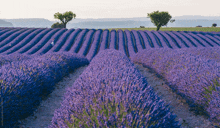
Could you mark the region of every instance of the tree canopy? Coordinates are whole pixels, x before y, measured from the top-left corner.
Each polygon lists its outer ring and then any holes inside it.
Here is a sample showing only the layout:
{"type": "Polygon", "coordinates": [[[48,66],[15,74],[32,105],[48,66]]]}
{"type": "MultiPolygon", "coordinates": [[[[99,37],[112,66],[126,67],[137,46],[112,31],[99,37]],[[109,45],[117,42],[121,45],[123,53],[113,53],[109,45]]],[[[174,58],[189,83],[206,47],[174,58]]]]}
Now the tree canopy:
{"type": "Polygon", "coordinates": [[[63,23],[55,22],[57,23],[55,23],[50,27],[53,28],[64,28],[64,27],[63,23]]]}
{"type": "Polygon", "coordinates": [[[163,26],[168,25],[166,24],[170,21],[172,24],[175,20],[176,19],[172,20],[169,20],[173,17],[167,12],[163,12],[155,11],[151,13],[148,13],[148,17],[146,18],[150,18],[152,23],[156,26],[157,26],[157,32],[159,30],[161,26],[163,26]]]}
{"type": "Polygon", "coordinates": [[[76,14],[72,13],[74,12],[68,11],[70,12],[64,12],[66,13],[62,14],[58,12],[54,14],[54,17],[55,19],[59,19],[62,23],[64,26],[64,28],[66,28],[66,24],[74,18],[75,20],[76,14]]]}
{"type": "Polygon", "coordinates": [[[212,27],[216,27],[217,25],[218,24],[214,23],[213,22],[212,27]]]}

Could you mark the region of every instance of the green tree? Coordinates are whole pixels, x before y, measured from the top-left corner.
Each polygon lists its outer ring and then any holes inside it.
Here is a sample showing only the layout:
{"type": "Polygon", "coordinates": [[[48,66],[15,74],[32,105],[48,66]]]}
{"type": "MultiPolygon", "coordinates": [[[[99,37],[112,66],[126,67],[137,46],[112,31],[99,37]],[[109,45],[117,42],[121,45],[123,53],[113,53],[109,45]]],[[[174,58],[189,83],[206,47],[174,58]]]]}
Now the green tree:
{"type": "Polygon", "coordinates": [[[148,17],[146,18],[150,18],[152,23],[156,26],[157,26],[157,32],[159,30],[161,26],[163,26],[168,25],[166,24],[170,21],[172,23],[176,20],[169,20],[173,17],[167,12],[163,12],[155,11],[151,13],[148,13],[148,17]]]}
{"type": "Polygon", "coordinates": [[[53,28],[64,28],[64,25],[61,23],[57,22],[55,23],[50,27],[53,28]]]}
{"type": "Polygon", "coordinates": [[[218,24],[214,23],[213,22],[212,27],[216,27],[217,25],[218,24]]]}
{"type": "Polygon", "coordinates": [[[68,11],[70,12],[64,12],[66,13],[62,14],[58,12],[54,14],[54,18],[57,19],[59,19],[62,23],[64,26],[65,29],[66,27],[67,21],[68,23],[71,19],[72,21],[73,16],[75,20],[76,14],[72,13],[74,12],[68,11]]]}

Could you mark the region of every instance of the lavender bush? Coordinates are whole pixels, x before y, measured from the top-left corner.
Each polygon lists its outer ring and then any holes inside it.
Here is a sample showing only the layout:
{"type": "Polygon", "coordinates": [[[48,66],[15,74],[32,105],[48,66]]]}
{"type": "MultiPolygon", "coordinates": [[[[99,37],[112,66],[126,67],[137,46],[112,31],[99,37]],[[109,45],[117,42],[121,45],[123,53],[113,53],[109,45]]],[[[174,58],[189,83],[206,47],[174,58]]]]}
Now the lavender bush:
{"type": "Polygon", "coordinates": [[[123,52],[111,49],[107,49],[99,52],[93,59],[90,64],[74,83],[72,87],[65,90],[67,91],[64,95],[64,99],[61,108],[55,110],[54,116],[52,120],[52,124],[48,128],[69,127],[69,128],[76,127],[145,127],[154,128],[159,127],[180,127],[178,123],[174,120],[176,116],[172,114],[169,110],[168,105],[166,106],[164,101],[159,98],[154,92],[152,87],[148,85],[147,81],[134,66],[134,65],[126,56],[123,52]]]}
{"type": "Polygon", "coordinates": [[[2,66],[2,65],[10,63],[15,61],[19,61],[29,59],[32,57],[26,55],[20,54],[10,54],[8,55],[0,55],[0,66],[2,66]]]}
{"type": "MultiPolygon", "coordinates": [[[[159,76],[165,79],[172,89],[185,98],[190,105],[193,110],[198,114],[202,114],[208,116],[213,115],[210,119],[214,119],[214,114],[217,119],[219,115],[220,110],[219,105],[217,102],[218,96],[207,96],[205,92],[214,91],[218,89],[212,89],[213,82],[210,82],[216,79],[220,82],[219,66],[220,68],[219,62],[215,59],[219,59],[217,51],[219,49],[214,50],[214,48],[206,48],[211,50],[205,54],[201,54],[201,56],[195,55],[197,50],[198,54],[203,49],[195,48],[197,49],[181,50],[158,49],[150,50],[146,50],[142,52],[138,53],[136,57],[132,58],[133,62],[141,63],[146,66],[155,70],[159,76]],[[210,111],[210,106],[217,111],[210,111]],[[207,97],[213,97],[210,99],[207,97]]],[[[219,90],[215,92],[220,94],[219,90]]],[[[215,93],[211,93],[209,94],[214,95],[215,93]]]]}
{"type": "MultiPolygon", "coordinates": [[[[90,62],[85,58],[76,54],[66,53],[54,53],[52,54],[46,54],[42,56],[37,56],[32,58],[28,60],[18,61],[3,65],[0,70],[0,74],[1,95],[3,99],[1,105],[1,109],[3,104],[4,109],[3,114],[3,119],[5,127],[11,127],[15,124],[18,119],[23,119],[32,114],[43,98],[49,95],[54,89],[54,85],[72,70],[81,66],[88,64],[90,62]]],[[[0,120],[2,120],[2,117],[1,115],[0,120]]],[[[2,115],[2,110],[0,113],[2,115]]]]}

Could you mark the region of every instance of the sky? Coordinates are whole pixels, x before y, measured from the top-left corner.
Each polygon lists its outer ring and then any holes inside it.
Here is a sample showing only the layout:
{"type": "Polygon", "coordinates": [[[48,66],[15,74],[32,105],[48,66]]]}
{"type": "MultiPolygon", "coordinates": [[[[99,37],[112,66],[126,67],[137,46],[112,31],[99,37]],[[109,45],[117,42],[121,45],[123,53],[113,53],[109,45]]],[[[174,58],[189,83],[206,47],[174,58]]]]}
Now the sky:
{"type": "Polygon", "coordinates": [[[0,2],[0,19],[12,19],[35,18],[42,18],[47,19],[53,21],[60,21],[54,18],[54,14],[58,12],[63,14],[67,11],[72,11],[77,16],[74,18],[85,19],[89,19],[94,18],[92,19],[107,18],[126,18],[143,17],[147,17],[147,14],[158,10],[159,12],[164,11],[169,13],[173,17],[177,16],[190,15],[213,16],[220,16],[220,11],[219,6],[220,0],[0,0],[5,2],[0,2]]]}

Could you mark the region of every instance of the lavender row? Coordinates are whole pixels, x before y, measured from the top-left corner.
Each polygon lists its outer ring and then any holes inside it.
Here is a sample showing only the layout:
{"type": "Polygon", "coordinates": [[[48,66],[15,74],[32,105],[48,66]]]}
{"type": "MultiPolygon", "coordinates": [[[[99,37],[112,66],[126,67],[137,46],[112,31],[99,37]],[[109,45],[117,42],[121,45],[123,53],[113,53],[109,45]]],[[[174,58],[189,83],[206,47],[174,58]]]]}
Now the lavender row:
{"type": "MultiPolygon", "coordinates": [[[[116,31],[114,29],[109,32],[109,30],[105,30],[100,33],[100,37],[93,41],[97,42],[101,37],[101,41],[98,46],[94,46],[98,49],[93,49],[96,51],[103,50],[107,48],[111,48],[119,50],[125,52],[127,56],[133,55],[139,51],[150,48],[163,48],[180,49],[190,47],[190,48],[195,47],[216,47],[220,46],[220,38],[218,34],[214,34],[207,32],[181,32],[171,31],[173,32],[165,31],[146,31],[148,30],[142,31],[140,30],[136,31],[134,30],[130,31],[126,30],[124,31],[120,30],[116,31]]],[[[1,30],[5,32],[0,37],[0,45],[2,48],[2,54],[11,54],[11,51],[20,53],[31,54],[42,54],[55,52],[62,51],[66,51],[78,53],[84,44],[86,38],[85,34],[86,35],[89,30],[87,29],[76,29],[78,30],[71,29],[69,30],[65,29],[65,33],[62,33],[64,29],[58,29],[57,28],[58,32],[53,32],[57,30],[49,28],[44,30],[48,32],[43,33],[39,33],[34,37],[39,37],[39,38],[35,38],[29,34],[25,36],[28,36],[33,39],[28,39],[28,41],[23,42],[24,46],[20,45],[21,43],[18,44],[19,40],[15,41],[14,39],[23,32],[34,28],[14,28],[16,29],[11,29],[1,30]],[[14,44],[8,47],[6,44],[14,44]],[[40,40],[40,38],[44,38],[45,39],[40,40]],[[55,40],[52,39],[55,38],[59,40],[55,40]]],[[[94,33],[98,30],[93,29],[94,33]]],[[[87,53],[82,54],[86,54],[90,51],[86,51],[87,53]]],[[[94,56],[89,54],[88,54],[90,56],[94,56]]]]}
{"type": "Polygon", "coordinates": [[[48,40],[46,44],[41,47],[42,48],[37,51],[35,51],[37,52],[33,54],[36,55],[41,55],[46,53],[55,45],[59,38],[63,33],[67,31],[68,30],[64,28],[62,29],[61,29],[57,32],[48,40]]]}
{"type": "Polygon", "coordinates": [[[90,30],[86,36],[85,40],[82,45],[78,52],[78,54],[83,55],[85,56],[88,51],[89,47],[92,42],[92,38],[94,34],[95,31],[94,30],[90,30]]]}
{"type": "Polygon", "coordinates": [[[86,53],[86,57],[90,62],[92,58],[96,55],[98,51],[97,52],[100,41],[100,37],[102,30],[97,30],[99,31],[96,31],[94,38],[94,40],[93,40],[90,48],[89,49],[87,55],[86,53]]]}
{"type": "Polygon", "coordinates": [[[201,42],[202,41],[197,39],[199,38],[196,38],[189,33],[187,33],[187,34],[183,32],[178,32],[187,38],[189,40],[191,40],[191,42],[194,46],[199,47],[211,47],[208,45],[206,45],[201,42]]]}
{"type": "Polygon", "coordinates": [[[220,47],[212,47],[206,48],[200,47],[202,48],[184,48],[179,51],[186,53],[185,52],[189,53],[188,54],[200,56],[207,59],[211,59],[217,61],[215,62],[220,62],[220,47]]]}
{"type": "Polygon", "coordinates": [[[61,36],[56,43],[57,44],[53,44],[55,45],[46,53],[58,52],[60,49],[65,43],[65,42],[69,36],[74,30],[75,32],[75,29],[69,29],[65,32],[63,32],[65,33],[61,35],[61,36]]]}
{"type": "Polygon", "coordinates": [[[214,35],[210,33],[205,34],[203,33],[199,34],[199,33],[194,34],[196,33],[188,33],[194,36],[198,36],[198,38],[197,39],[201,41],[199,42],[202,42],[206,44],[206,43],[213,47],[214,46],[220,46],[220,38],[216,35],[214,35]],[[217,38],[212,38],[215,37],[217,38]]]}
{"type": "MultiPolygon", "coordinates": [[[[11,41],[17,36],[25,31],[29,30],[27,29],[19,29],[19,31],[15,32],[0,42],[0,48],[7,44],[11,41]]],[[[2,36],[5,35],[4,33],[2,36]]],[[[2,40],[4,38],[3,36],[2,40]]],[[[13,30],[12,29],[12,31],[13,31],[13,30]]],[[[8,34],[9,34],[9,33],[8,32],[8,34]]],[[[1,37],[0,36],[0,38],[1,38],[1,37]]]]}
{"type": "Polygon", "coordinates": [[[32,40],[30,39],[32,39],[39,33],[45,29],[37,29],[32,32],[21,41],[17,43],[19,44],[16,44],[12,47],[11,47],[6,51],[1,54],[3,55],[7,55],[13,53],[23,47],[29,42],[32,40]]]}
{"type": "Polygon", "coordinates": [[[44,35],[48,33],[48,32],[54,30],[52,29],[45,29],[39,33],[35,33],[34,39],[33,37],[32,40],[31,40],[26,44],[22,47],[14,52],[15,53],[24,53],[34,46],[35,45],[42,39],[44,35]]]}
{"type": "MultiPolygon", "coordinates": [[[[216,99],[219,99],[220,93],[220,88],[215,84],[214,80],[220,81],[220,67],[219,63],[215,59],[217,55],[219,60],[219,52],[215,54],[212,54],[214,48],[205,48],[211,50],[206,53],[210,53],[210,55],[196,55],[195,51],[200,48],[193,48],[191,54],[190,49],[186,50],[178,50],[160,49],[156,49],[146,50],[139,53],[133,58],[131,60],[134,62],[141,63],[146,66],[155,70],[160,77],[164,78],[173,90],[187,100],[192,110],[197,114],[201,114],[206,116],[215,123],[220,126],[219,121],[220,123],[220,107],[219,109],[220,102],[216,99]]],[[[203,51],[205,49],[200,49],[198,53],[203,51]]],[[[215,50],[218,51],[217,47],[215,50]]]]}
{"type": "Polygon", "coordinates": [[[0,37],[0,43],[2,41],[17,31],[22,30],[24,29],[17,29],[19,28],[11,30],[10,30],[6,32],[6,30],[4,34],[3,32],[2,35],[0,37]]]}
{"type": "Polygon", "coordinates": [[[0,120],[3,120],[4,124],[3,123],[4,127],[13,127],[16,123],[17,120],[23,119],[31,115],[36,108],[40,103],[43,98],[48,96],[53,90],[56,83],[61,80],[64,76],[68,75],[69,71],[73,71],[76,68],[89,64],[88,60],[82,56],[76,54],[66,53],[55,53],[51,54],[47,54],[40,56],[35,56],[37,57],[32,56],[32,59],[29,59],[21,61],[12,62],[4,65],[0,68],[1,98],[4,101],[1,101],[1,106],[4,110],[3,113],[0,112],[1,115],[0,120]]]}
{"type": "Polygon", "coordinates": [[[145,47],[145,49],[151,48],[155,47],[154,46],[151,39],[149,38],[147,37],[149,36],[145,36],[147,35],[143,32],[145,31],[138,30],[137,33],[139,33],[140,37],[142,37],[143,41],[144,44],[143,44],[145,47]]]}
{"type": "Polygon", "coordinates": [[[116,30],[114,29],[112,29],[110,33],[111,37],[110,35],[111,38],[110,39],[109,45],[109,49],[116,49],[116,30]]]}
{"type": "Polygon", "coordinates": [[[216,44],[211,40],[208,40],[208,38],[204,36],[203,37],[202,39],[200,35],[200,37],[197,35],[192,33],[188,33],[188,34],[196,39],[203,45],[205,45],[205,47],[209,47],[212,46],[210,47],[216,46],[220,46],[216,44]],[[203,38],[204,38],[204,39],[203,40],[203,38]]]}
{"type": "MultiPolygon", "coordinates": [[[[169,38],[179,45],[181,48],[187,48],[190,46],[185,42],[188,42],[187,39],[178,33],[179,34],[174,34],[174,32],[166,31],[161,31],[161,33],[163,33],[167,35],[168,36],[170,36],[166,38],[169,38]]],[[[191,47],[193,47],[192,44],[191,47]]]]}
{"type": "Polygon", "coordinates": [[[13,47],[19,43],[26,37],[31,33],[36,30],[38,29],[32,28],[34,29],[29,29],[26,31],[22,33],[10,42],[8,43],[7,44],[7,45],[1,47],[0,49],[0,53],[2,53],[9,49],[13,47]]]}
{"type": "Polygon", "coordinates": [[[0,69],[2,65],[3,66],[5,64],[11,63],[11,62],[24,60],[28,59],[32,59],[30,58],[32,57],[20,54],[12,54],[8,55],[0,55],[0,69]]]}
{"type": "Polygon", "coordinates": [[[156,35],[155,39],[156,39],[158,44],[159,44],[160,47],[167,48],[171,48],[173,47],[169,44],[170,43],[166,41],[157,31],[155,32],[156,31],[151,31],[151,32],[155,37],[156,35]]]}
{"type": "MultiPolygon", "coordinates": [[[[5,29],[0,31],[0,36],[2,36],[2,35],[11,30],[12,29],[5,29]]],[[[3,37],[0,38],[1,39],[3,37]]],[[[4,39],[2,39],[2,40],[3,40],[4,39]]]]}
{"type": "Polygon", "coordinates": [[[165,32],[163,31],[159,31],[158,33],[162,35],[162,36],[166,38],[166,40],[170,45],[173,49],[184,48],[187,46],[183,45],[181,41],[179,39],[178,42],[173,38],[165,32]]]}
{"type": "Polygon", "coordinates": [[[124,32],[122,30],[118,30],[118,36],[119,34],[118,38],[119,38],[118,42],[119,46],[118,50],[121,51],[126,54],[125,45],[124,33],[123,35],[124,32]]]}
{"type": "Polygon", "coordinates": [[[55,33],[61,29],[53,29],[53,30],[49,32],[35,45],[26,51],[24,54],[28,55],[33,54],[36,52],[46,44],[51,37],[52,39],[52,35],[53,37],[55,33]]]}
{"type": "Polygon", "coordinates": [[[109,30],[104,30],[103,33],[102,40],[99,47],[101,48],[99,48],[100,50],[98,51],[105,50],[107,48],[108,40],[109,30]]]}
{"type": "MultiPolygon", "coordinates": [[[[177,34],[175,35],[179,37],[178,38],[180,38],[184,43],[185,45],[186,43],[187,42],[185,38],[186,38],[192,43],[187,45],[189,45],[193,44],[194,47],[207,47],[220,46],[219,44],[220,44],[218,39],[213,37],[217,37],[216,36],[210,33],[200,33],[202,34],[195,32],[174,32],[164,31],[166,32],[162,32],[165,33],[172,34],[172,37],[174,37],[173,39],[176,40],[174,39],[178,39],[173,36],[173,34],[177,34]]],[[[182,43],[177,43],[180,44],[182,43]]]]}
{"type": "Polygon", "coordinates": [[[73,84],[73,86],[65,90],[67,91],[64,95],[64,99],[62,103],[60,108],[55,110],[54,116],[52,119],[52,123],[48,128],[63,127],[88,127],[92,128],[99,127],[147,127],[151,128],[162,127],[169,127],[176,128],[180,127],[177,121],[175,121],[176,115],[169,111],[168,105],[166,106],[164,101],[159,98],[154,92],[152,87],[148,83],[146,79],[140,74],[139,70],[136,69],[134,65],[122,51],[111,49],[107,49],[99,52],[93,59],[90,64],[86,69],[73,84]]]}
{"type": "Polygon", "coordinates": [[[77,29],[70,34],[68,39],[67,39],[65,43],[61,48],[62,49],[58,50],[62,52],[63,51],[68,51],[74,43],[77,37],[78,35],[79,37],[79,34],[82,30],[78,28],[79,29],[77,29]]]}
{"type": "Polygon", "coordinates": [[[145,49],[145,44],[144,44],[142,39],[141,41],[141,36],[139,35],[137,31],[131,30],[131,34],[132,34],[134,38],[133,42],[136,43],[137,48],[137,52],[142,50],[145,49]]]}
{"type": "Polygon", "coordinates": [[[83,40],[86,34],[88,33],[89,29],[85,29],[81,31],[74,42],[75,43],[71,46],[73,47],[71,47],[67,50],[71,52],[71,53],[75,52],[75,54],[77,50],[78,51],[83,42],[83,40]]]}
{"type": "Polygon", "coordinates": [[[133,43],[132,39],[131,41],[131,36],[130,31],[126,30],[125,29],[126,39],[126,40],[128,48],[129,57],[135,55],[136,51],[134,50],[136,49],[134,44],[133,43]]]}
{"type": "Polygon", "coordinates": [[[200,47],[194,44],[196,43],[192,42],[195,40],[190,40],[188,37],[181,33],[179,32],[173,31],[171,32],[165,32],[171,35],[173,38],[174,36],[174,40],[175,39],[179,38],[186,47],[190,47],[191,48],[196,47],[200,47]],[[176,37],[178,38],[175,38],[176,37]]]}
{"type": "MultiPolygon", "coordinates": [[[[161,48],[162,46],[159,41],[156,37],[156,35],[155,37],[151,31],[144,30],[146,31],[142,31],[145,36],[149,36],[148,37],[151,41],[151,42],[155,49],[156,48],[161,48]]],[[[166,45],[163,46],[166,47],[166,45]]]]}

